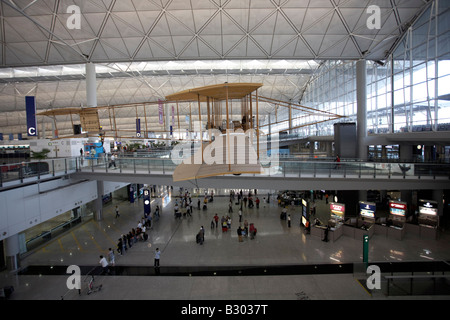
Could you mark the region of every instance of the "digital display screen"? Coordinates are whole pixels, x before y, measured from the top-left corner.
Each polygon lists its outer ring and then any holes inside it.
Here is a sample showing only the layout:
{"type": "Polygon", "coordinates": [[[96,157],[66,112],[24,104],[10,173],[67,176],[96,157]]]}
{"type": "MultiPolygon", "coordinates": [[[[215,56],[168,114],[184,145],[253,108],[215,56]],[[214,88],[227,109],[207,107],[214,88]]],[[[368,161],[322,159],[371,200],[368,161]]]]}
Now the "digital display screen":
{"type": "Polygon", "coordinates": [[[345,205],[343,204],[335,203],[331,203],[330,206],[331,215],[334,215],[339,217],[340,218],[344,218],[345,212],[345,205]]]}
{"type": "Polygon", "coordinates": [[[375,218],[376,203],[359,202],[360,211],[360,215],[364,217],[375,218]]]}
{"type": "Polygon", "coordinates": [[[391,201],[389,202],[390,214],[391,214],[399,216],[405,216],[406,214],[407,205],[406,203],[391,201]]]}
{"type": "Polygon", "coordinates": [[[305,217],[303,215],[302,217],[302,224],[305,225],[306,225],[306,221],[307,221],[305,217]]]}
{"type": "Polygon", "coordinates": [[[302,200],[302,216],[306,218],[307,216],[307,203],[303,198],[302,200]]]}
{"type": "Polygon", "coordinates": [[[433,215],[437,215],[438,211],[437,204],[437,202],[428,200],[419,200],[419,213],[422,214],[433,215]]]}

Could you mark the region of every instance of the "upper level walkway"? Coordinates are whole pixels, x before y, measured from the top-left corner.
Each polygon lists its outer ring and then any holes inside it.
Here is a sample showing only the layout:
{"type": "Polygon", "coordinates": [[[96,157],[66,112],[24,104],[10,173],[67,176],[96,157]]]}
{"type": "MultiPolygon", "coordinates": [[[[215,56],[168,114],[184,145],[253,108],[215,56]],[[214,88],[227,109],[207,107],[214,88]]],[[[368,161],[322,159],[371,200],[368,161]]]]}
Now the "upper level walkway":
{"type": "Polygon", "coordinates": [[[73,178],[106,181],[112,181],[160,185],[168,185],[184,187],[239,188],[258,188],[282,190],[286,189],[295,190],[359,190],[382,189],[447,189],[450,185],[450,163],[414,163],[347,161],[338,162],[326,161],[317,159],[308,161],[291,158],[286,158],[264,167],[264,172],[257,174],[228,175],[185,181],[173,182],[172,175],[177,165],[171,158],[139,157],[118,157],[114,166],[105,158],[94,159],[68,158],[49,159],[38,162],[30,162],[14,165],[1,165],[1,171],[0,188],[16,187],[28,183],[35,183],[41,180],[60,176],[69,175],[73,178]]]}
{"type": "Polygon", "coordinates": [[[189,187],[236,188],[266,188],[281,190],[285,189],[298,190],[324,190],[357,190],[382,189],[447,189],[450,185],[450,164],[420,163],[393,163],[350,161],[343,161],[339,163],[331,161],[313,160],[307,161],[292,159],[279,161],[274,165],[263,166],[265,171],[260,174],[248,174],[219,176],[187,181],[173,182],[172,175],[177,165],[170,158],[121,158],[117,159],[115,167],[103,159],[86,163],[77,166],[77,172],[72,176],[77,178],[164,185],[169,185],[189,187]]]}

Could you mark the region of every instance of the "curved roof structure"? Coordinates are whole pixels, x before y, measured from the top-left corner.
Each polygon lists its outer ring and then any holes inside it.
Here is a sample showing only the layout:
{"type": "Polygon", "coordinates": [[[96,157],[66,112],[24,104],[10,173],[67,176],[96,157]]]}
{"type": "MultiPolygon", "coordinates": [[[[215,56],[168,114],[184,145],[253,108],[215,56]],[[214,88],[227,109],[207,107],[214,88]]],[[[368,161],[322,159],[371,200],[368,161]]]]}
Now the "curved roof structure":
{"type": "Polygon", "coordinates": [[[398,38],[429,1],[423,0],[372,1],[368,0],[312,0],[290,1],[268,0],[189,1],[181,0],[146,1],[126,0],[86,0],[82,1],[40,0],[3,0],[1,4],[2,42],[1,66],[30,66],[93,62],[98,63],[125,61],[179,60],[194,59],[367,59],[382,60],[398,38]],[[376,4],[376,9],[368,7],[376,4]]]}
{"type": "MultiPolygon", "coordinates": [[[[150,0],[0,0],[0,126],[4,133],[25,133],[25,95],[35,95],[38,112],[63,108],[78,108],[86,106],[85,63],[92,62],[96,64],[97,78],[97,105],[105,106],[144,102],[155,102],[174,93],[193,88],[227,82],[262,83],[263,87],[257,92],[262,96],[283,101],[299,102],[309,80],[323,61],[329,59],[346,60],[363,58],[376,61],[385,59],[408,28],[429,4],[429,0],[381,0],[374,2],[370,0],[214,0],[206,1],[164,0],[160,1],[150,0]],[[375,10],[369,6],[375,4],[375,10]]],[[[134,123],[134,114],[128,112],[117,116],[119,124],[134,123]]],[[[59,124],[60,132],[71,130],[71,122],[68,118],[59,124]]]]}

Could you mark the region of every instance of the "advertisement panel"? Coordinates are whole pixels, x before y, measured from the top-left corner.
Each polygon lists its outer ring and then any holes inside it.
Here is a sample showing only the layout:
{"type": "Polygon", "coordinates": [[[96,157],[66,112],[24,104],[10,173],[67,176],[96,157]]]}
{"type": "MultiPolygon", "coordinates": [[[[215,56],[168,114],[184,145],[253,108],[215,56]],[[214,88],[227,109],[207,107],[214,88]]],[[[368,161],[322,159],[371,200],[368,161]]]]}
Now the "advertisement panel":
{"type": "Polygon", "coordinates": [[[419,199],[419,214],[424,214],[436,216],[438,212],[438,205],[436,201],[427,200],[419,199]]]}
{"type": "Polygon", "coordinates": [[[376,204],[374,203],[368,202],[364,202],[360,201],[359,203],[359,207],[360,215],[363,217],[371,218],[375,218],[376,204]]]}
{"type": "Polygon", "coordinates": [[[330,208],[331,214],[332,216],[336,216],[339,218],[343,219],[345,214],[345,204],[335,203],[331,202],[333,203],[330,203],[330,208]]]}
{"type": "Polygon", "coordinates": [[[404,217],[406,216],[407,204],[403,202],[400,202],[391,200],[390,202],[389,200],[389,209],[390,214],[399,216],[404,217]]]}
{"type": "Polygon", "coordinates": [[[158,106],[159,120],[159,124],[163,124],[164,123],[163,114],[163,105],[161,101],[159,99],[158,101],[158,106]]]}

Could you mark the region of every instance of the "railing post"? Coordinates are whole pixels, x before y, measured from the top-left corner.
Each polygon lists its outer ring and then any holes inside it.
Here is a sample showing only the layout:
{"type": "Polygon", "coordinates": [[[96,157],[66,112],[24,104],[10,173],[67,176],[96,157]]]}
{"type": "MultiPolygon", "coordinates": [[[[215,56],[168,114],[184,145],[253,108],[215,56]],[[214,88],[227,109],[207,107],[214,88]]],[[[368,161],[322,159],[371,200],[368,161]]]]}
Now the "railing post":
{"type": "Polygon", "coordinates": [[[313,176],[315,179],[316,175],[316,162],[313,162],[313,176]]]}
{"type": "Polygon", "coordinates": [[[376,163],[374,162],[373,166],[374,165],[373,177],[376,178],[376,163]]]}
{"type": "Polygon", "coordinates": [[[38,173],[38,180],[40,180],[40,172],[41,164],[40,166],[41,162],[39,159],[38,164],[38,171],[37,169],[38,173]]]}
{"type": "Polygon", "coordinates": [[[344,163],[343,167],[344,169],[344,178],[346,178],[346,170],[347,164],[344,163]]]}
{"type": "Polygon", "coordinates": [[[301,162],[299,162],[299,178],[301,178],[301,162]]]}

